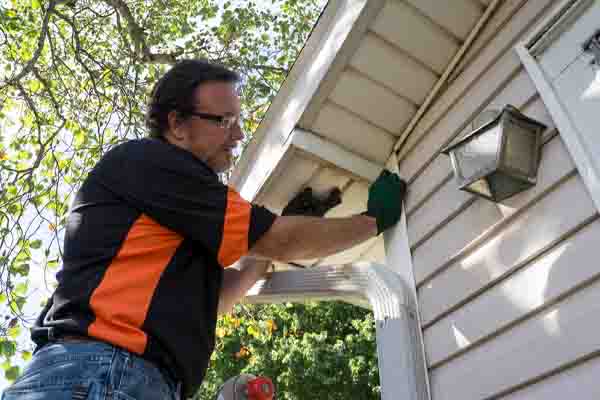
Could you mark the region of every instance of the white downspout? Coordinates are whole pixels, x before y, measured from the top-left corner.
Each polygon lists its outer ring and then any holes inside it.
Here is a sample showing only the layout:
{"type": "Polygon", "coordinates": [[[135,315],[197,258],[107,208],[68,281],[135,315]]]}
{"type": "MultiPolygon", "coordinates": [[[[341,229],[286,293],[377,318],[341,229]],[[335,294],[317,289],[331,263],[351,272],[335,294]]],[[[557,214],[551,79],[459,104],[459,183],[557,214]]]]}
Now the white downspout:
{"type": "Polygon", "coordinates": [[[246,303],[257,303],[303,302],[309,300],[338,300],[373,309],[376,324],[379,372],[381,387],[381,399],[386,400],[428,400],[428,395],[425,365],[423,361],[421,337],[412,293],[397,273],[384,265],[372,263],[356,263],[337,266],[324,266],[306,270],[275,272],[267,279],[259,281],[247,294],[246,303]]]}

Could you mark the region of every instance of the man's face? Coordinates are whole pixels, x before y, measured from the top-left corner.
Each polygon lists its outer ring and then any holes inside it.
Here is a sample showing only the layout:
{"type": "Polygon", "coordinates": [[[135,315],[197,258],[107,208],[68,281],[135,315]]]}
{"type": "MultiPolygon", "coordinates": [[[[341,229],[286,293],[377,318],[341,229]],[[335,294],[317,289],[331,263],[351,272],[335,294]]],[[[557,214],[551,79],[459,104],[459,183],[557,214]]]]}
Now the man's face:
{"type": "MultiPolygon", "coordinates": [[[[202,160],[217,173],[222,172],[231,167],[234,150],[243,136],[240,126],[237,122],[229,129],[225,128],[218,122],[195,116],[191,116],[176,127],[176,144],[191,152],[197,157],[202,160]]],[[[224,82],[206,82],[196,88],[192,108],[194,112],[219,116],[229,116],[240,117],[240,101],[233,84],[224,82]]]]}

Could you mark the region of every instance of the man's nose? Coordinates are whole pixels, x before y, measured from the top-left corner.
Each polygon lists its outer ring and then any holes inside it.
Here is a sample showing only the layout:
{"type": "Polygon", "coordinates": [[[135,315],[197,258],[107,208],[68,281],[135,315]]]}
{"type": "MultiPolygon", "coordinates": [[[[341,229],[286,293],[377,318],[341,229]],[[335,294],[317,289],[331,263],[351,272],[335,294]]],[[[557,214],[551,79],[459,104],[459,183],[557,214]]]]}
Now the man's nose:
{"type": "Polygon", "coordinates": [[[242,140],[244,136],[243,133],[242,129],[239,123],[237,123],[232,127],[232,131],[231,136],[233,140],[238,141],[242,140]]]}

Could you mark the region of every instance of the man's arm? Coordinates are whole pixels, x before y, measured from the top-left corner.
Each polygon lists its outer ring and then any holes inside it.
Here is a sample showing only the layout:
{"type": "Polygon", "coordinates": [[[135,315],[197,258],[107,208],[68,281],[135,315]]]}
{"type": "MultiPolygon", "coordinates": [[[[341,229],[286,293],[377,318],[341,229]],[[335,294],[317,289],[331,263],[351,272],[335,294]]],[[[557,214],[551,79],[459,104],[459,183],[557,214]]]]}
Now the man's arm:
{"type": "Polygon", "coordinates": [[[298,216],[286,216],[278,217],[266,234],[258,240],[251,250],[249,254],[281,261],[290,261],[325,257],[345,250],[376,236],[378,232],[376,219],[366,215],[357,215],[344,218],[325,218],[298,216]]]}
{"type": "MultiPolygon", "coordinates": [[[[323,218],[307,216],[286,215],[277,218],[263,236],[254,243],[248,254],[283,261],[325,257],[350,248],[379,234],[395,224],[399,220],[402,208],[402,203],[406,190],[406,184],[397,175],[384,171],[370,187],[366,214],[343,218],[323,218]]],[[[246,257],[239,262],[240,270],[226,270],[222,292],[219,304],[219,313],[228,312],[267,270],[269,262],[246,257]]],[[[323,215],[327,210],[340,202],[339,193],[334,191],[325,201],[314,201],[311,192],[304,191],[285,208],[284,212],[295,214],[323,215]]]]}
{"type": "MultiPolygon", "coordinates": [[[[250,253],[255,255],[283,261],[322,257],[342,251],[375,236],[377,232],[377,226],[374,218],[362,214],[354,217],[329,219],[315,217],[289,216],[278,217],[269,231],[255,245],[250,253]],[[285,243],[280,238],[287,238],[285,243]]],[[[223,314],[231,312],[233,306],[241,300],[252,286],[264,275],[271,263],[267,260],[250,257],[243,257],[236,265],[225,270],[218,308],[218,313],[223,314]]]]}
{"type": "Polygon", "coordinates": [[[249,253],[282,261],[287,261],[325,257],[350,248],[379,234],[397,223],[402,211],[402,203],[406,192],[407,184],[396,175],[385,169],[376,180],[370,185],[366,214],[343,218],[319,218],[300,216],[284,216],[277,218],[269,230],[255,243],[249,253]]]}
{"type": "Polygon", "coordinates": [[[218,314],[223,314],[231,312],[233,306],[241,300],[249,289],[264,275],[271,263],[271,261],[249,257],[243,257],[236,265],[239,269],[231,267],[224,271],[223,285],[221,290],[218,307],[218,314]]]}

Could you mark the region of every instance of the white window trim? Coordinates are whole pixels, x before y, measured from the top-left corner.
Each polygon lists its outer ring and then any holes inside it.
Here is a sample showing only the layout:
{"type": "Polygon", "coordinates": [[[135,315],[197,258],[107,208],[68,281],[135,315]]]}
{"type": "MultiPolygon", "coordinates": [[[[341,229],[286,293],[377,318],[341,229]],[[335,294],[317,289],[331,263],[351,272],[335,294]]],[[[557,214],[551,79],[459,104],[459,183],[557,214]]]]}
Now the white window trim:
{"type": "Polygon", "coordinates": [[[573,20],[594,3],[594,0],[564,0],[552,15],[534,31],[528,39],[518,44],[515,49],[524,67],[533,81],[561,136],[585,184],[596,207],[600,212],[600,164],[594,161],[594,156],[599,157],[600,151],[592,152],[586,146],[583,135],[577,128],[569,116],[547,77],[535,57],[548,45],[550,41],[565,30],[568,22],[573,20]]]}

